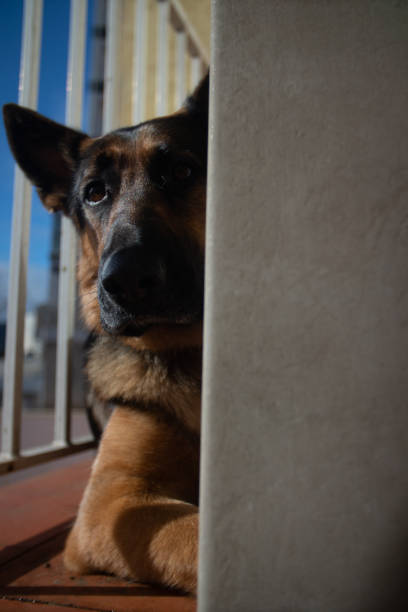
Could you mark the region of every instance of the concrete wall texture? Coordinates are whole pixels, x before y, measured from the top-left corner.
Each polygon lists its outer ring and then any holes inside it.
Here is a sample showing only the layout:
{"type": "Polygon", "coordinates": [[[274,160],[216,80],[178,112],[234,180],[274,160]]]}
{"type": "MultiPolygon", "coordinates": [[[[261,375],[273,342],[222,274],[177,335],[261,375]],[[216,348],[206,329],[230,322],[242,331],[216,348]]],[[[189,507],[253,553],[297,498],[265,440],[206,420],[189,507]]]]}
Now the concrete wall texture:
{"type": "Polygon", "coordinates": [[[212,71],[203,429],[200,612],[394,612],[408,609],[406,581],[408,566],[408,2],[385,0],[287,0],[215,0],[213,6],[212,71]]]}

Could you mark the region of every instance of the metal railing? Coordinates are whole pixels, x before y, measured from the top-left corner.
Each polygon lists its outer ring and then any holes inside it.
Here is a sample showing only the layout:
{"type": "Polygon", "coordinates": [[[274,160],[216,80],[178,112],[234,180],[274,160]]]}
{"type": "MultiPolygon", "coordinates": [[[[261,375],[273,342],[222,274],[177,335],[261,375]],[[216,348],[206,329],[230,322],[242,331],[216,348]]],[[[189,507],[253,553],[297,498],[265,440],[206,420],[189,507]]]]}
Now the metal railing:
{"type": "MultiPolygon", "coordinates": [[[[31,204],[31,186],[17,166],[15,172],[13,214],[9,280],[0,462],[0,473],[18,469],[90,448],[95,444],[92,436],[73,442],[70,433],[70,403],[72,346],[74,329],[76,293],[75,278],[76,256],[76,239],[73,227],[68,219],[62,220],[59,273],[56,379],[55,386],[54,438],[50,445],[22,451],[20,442],[21,426],[24,350],[23,346],[31,204]]],[[[138,123],[146,118],[148,43],[148,10],[155,4],[156,18],[155,38],[156,48],[155,110],[158,115],[175,110],[186,96],[189,82],[191,88],[196,84],[208,65],[208,58],[178,1],[174,0],[134,0],[132,7],[134,18],[131,28],[133,40],[131,61],[126,63],[122,55],[124,12],[130,5],[123,0],[108,0],[106,7],[106,28],[103,107],[103,132],[109,131],[124,124],[138,123]],[[169,101],[169,56],[168,37],[169,29],[175,34],[176,43],[174,67],[174,97],[169,101]],[[121,110],[122,81],[131,82],[130,120],[126,121],[121,110]]],[[[71,0],[66,98],[66,124],[80,129],[82,116],[88,0],[71,0]]],[[[43,8],[43,0],[24,0],[22,45],[18,103],[34,109],[37,105],[43,8]]]]}

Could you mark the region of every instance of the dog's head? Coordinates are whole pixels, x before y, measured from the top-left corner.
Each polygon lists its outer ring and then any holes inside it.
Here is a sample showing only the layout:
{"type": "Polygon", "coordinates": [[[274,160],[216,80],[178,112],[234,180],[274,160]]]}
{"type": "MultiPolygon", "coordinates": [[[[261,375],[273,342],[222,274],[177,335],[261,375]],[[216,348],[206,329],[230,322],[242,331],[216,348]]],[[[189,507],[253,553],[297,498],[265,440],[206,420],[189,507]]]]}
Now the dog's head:
{"type": "Polygon", "coordinates": [[[78,266],[79,287],[85,321],[93,331],[118,335],[123,341],[137,348],[169,348],[199,344],[201,340],[203,305],[205,209],[208,114],[208,76],[177,113],[132,127],[117,130],[100,138],[93,138],[51,121],[30,110],[11,104],[4,107],[5,123],[10,146],[16,160],[24,172],[36,187],[44,206],[51,211],[60,210],[72,219],[80,236],[81,250],[78,266]]]}

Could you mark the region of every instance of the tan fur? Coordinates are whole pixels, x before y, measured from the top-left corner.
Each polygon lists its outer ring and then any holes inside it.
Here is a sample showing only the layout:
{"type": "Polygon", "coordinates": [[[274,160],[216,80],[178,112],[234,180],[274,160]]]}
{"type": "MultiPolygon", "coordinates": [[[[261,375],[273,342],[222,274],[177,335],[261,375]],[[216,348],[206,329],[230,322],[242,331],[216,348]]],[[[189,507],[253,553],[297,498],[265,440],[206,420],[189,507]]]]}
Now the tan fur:
{"type": "Polygon", "coordinates": [[[64,558],[67,569],[81,573],[99,571],[107,571],[123,577],[130,577],[139,581],[166,584],[194,593],[196,586],[198,524],[197,493],[198,465],[198,445],[195,437],[181,430],[175,422],[165,420],[149,412],[140,412],[127,408],[116,408],[103,438],[99,453],[93,467],[92,474],[83,498],[76,523],[67,541],[64,558]]]}
{"type": "Polygon", "coordinates": [[[50,212],[55,212],[61,210],[62,206],[61,202],[63,202],[65,198],[65,194],[63,194],[54,193],[48,195],[43,198],[43,202],[45,206],[48,210],[50,212]]]}
{"type": "Polygon", "coordinates": [[[97,288],[96,286],[99,262],[97,248],[96,238],[92,229],[88,226],[81,236],[81,253],[78,261],[77,274],[82,315],[87,327],[98,332],[102,332],[100,321],[100,311],[97,296],[97,288]]]}
{"type": "Polygon", "coordinates": [[[197,324],[187,325],[180,329],[179,325],[158,325],[154,328],[149,329],[141,338],[129,337],[123,338],[123,342],[127,345],[137,350],[164,351],[171,347],[181,349],[201,346],[203,329],[201,324],[197,324]]]}
{"type": "Polygon", "coordinates": [[[119,398],[123,404],[146,406],[152,404],[175,416],[191,430],[199,434],[200,424],[201,371],[201,350],[191,350],[180,356],[164,353],[145,351],[135,351],[108,337],[100,339],[92,351],[87,369],[90,382],[95,392],[102,400],[111,401],[115,398],[119,398]]]}

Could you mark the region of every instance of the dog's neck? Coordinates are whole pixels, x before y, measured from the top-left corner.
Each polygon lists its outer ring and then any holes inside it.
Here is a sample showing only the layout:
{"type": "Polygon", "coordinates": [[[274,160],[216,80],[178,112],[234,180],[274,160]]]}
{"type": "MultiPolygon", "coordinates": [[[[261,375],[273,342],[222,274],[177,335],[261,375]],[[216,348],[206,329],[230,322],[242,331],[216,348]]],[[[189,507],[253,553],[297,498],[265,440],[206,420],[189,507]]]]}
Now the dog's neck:
{"type": "Polygon", "coordinates": [[[115,404],[143,410],[160,411],[178,420],[187,428],[198,434],[200,427],[202,347],[189,347],[156,351],[144,349],[138,350],[129,346],[118,337],[99,336],[90,352],[87,368],[90,381],[95,392],[101,400],[115,404]]]}

